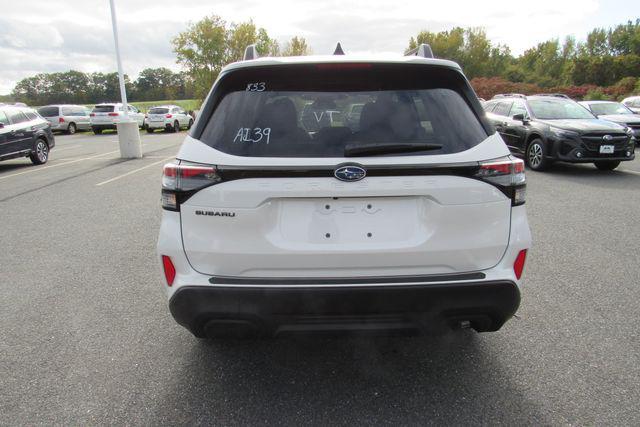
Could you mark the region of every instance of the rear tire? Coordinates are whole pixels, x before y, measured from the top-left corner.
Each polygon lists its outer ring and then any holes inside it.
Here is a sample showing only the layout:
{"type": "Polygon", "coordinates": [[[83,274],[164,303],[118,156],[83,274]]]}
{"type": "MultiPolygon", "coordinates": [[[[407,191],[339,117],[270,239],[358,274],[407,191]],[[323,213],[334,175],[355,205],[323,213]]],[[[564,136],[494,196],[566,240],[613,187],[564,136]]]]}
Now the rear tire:
{"type": "Polygon", "coordinates": [[[180,130],[180,126],[178,121],[175,121],[173,127],[173,132],[179,132],[180,130]]]}
{"type": "Polygon", "coordinates": [[[38,165],[44,164],[48,161],[49,149],[47,142],[43,138],[37,139],[34,152],[31,153],[29,157],[33,164],[38,165]]]}
{"type": "Polygon", "coordinates": [[[190,130],[193,124],[193,120],[190,120],[187,127],[187,130],[190,130]]]}
{"type": "Polygon", "coordinates": [[[527,147],[525,158],[527,165],[533,170],[538,171],[542,171],[548,168],[550,161],[546,158],[547,152],[546,154],[545,146],[542,140],[538,138],[536,138],[529,143],[527,147]]]}
{"type": "Polygon", "coordinates": [[[613,161],[610,160],[606,161],[598,161],[594,162],[595,166],[600,170],[605,171],[611,171],[615,169],[619,166],[620,162],[621,161],[613,161]]]}
{"type": "Polygon", "coordinates": [[[75,123],[70,123],[67,130],[67,133],[73,135],[71,134],[75,134],[77,130],[75,123]]]}
{"type": "Polygon", "coordinates": [[[147,133],[154,133],[154,129],[152,128],[147,127],[146,129],[147,133]]]}
{"type": "Polygon", "coordinates": [[[98,135],[102,133],[102,129],[96,128],[91,129],[93,130],[94,134],[98,135]]]}

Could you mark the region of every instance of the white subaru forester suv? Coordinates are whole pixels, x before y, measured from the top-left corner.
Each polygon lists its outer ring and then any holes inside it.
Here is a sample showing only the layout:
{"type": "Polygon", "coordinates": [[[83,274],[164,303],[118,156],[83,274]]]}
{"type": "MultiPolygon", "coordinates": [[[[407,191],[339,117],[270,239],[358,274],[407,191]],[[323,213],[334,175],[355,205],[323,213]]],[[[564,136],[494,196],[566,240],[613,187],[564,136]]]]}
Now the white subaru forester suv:
{"type": "Polygon", "coordinates": [[[521,277],[531,238],[525,210],[524,162],[511,156],[507,146],[485,118],[482,107],[459,66],[451,61],[429,58],[423,45],[416,54],[403,57],[318,56],[250,59],[226,66],[218,77],[195,124],[180,149],[176,161],[164,166],[162,196],[163,213],[157,248],[172,316],[198,338],[231,335],[274,335],[302,332],[404,330],[424,331],[439,326],[495,332],[518,310],[522,283],[521,277]],[[310,103],[317,122],[308,130],[301,118],[303,108],[310,103]],[[359,118],[340,121],[360,103],[359,118]]]}

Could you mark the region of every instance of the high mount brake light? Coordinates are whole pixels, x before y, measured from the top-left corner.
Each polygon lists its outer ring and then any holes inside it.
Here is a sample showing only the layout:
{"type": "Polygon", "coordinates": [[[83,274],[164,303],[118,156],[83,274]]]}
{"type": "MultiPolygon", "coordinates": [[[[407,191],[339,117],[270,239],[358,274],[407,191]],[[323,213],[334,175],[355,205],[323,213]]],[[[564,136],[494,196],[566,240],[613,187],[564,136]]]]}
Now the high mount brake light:
{"type": "Polygon", "coordinates": [[[511,198],[513,206],[521,205],[525,203],[525,189],[526,187],[525,168],[523,160],[517,158],[507,157],[479,163],[479,170],[475,173],[476,178],[483,180],[497,187],[511,198]]]}
{"type": "Polygon", "coordinates": [[[322,70],[358,69],[368,69],[372,68],[372,64],[368,63],[319,63],[321,64],[316,64],[316,68],[322,70]]]}
{"type": "Polygon", "coordinates": [[[181,163],[170,163],[165,165],[163,169],[162,188],[162,207],[168,210],[179,211],[181,203],[185,201],[198,190],[215,184],[221,181],[220,177],[215,166],[209,165],[203,165],[183,162],[181,163]]]}

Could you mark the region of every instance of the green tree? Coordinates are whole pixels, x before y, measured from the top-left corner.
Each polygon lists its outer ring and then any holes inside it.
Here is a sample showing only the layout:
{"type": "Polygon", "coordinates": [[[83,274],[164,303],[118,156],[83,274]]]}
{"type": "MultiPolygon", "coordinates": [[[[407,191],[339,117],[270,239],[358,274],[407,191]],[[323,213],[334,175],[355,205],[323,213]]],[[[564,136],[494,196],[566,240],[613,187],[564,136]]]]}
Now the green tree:
{"type": "Polygon", "coordinates": [[[306,40],[302,37],[294,36],[285,46],[282,52],[282,56],[299,56],[310,55],[311,51],[307,44],[306,40]]]}
{"type": "Polygon", "coordinates": [[[172,41],[174,51],[177,57],[177,62],[183,66],[193,79],[196,96],[203,98],[212,86],[220,71],[226,63],[228,58],[227,39],[228,28],[226,22],[218,16],[212,15],[188,26],[187,30],[178,34],[172,41]]]}
{"type": "Polygon", "coordinates": [[[256,27],[252,21],[229,24],[216,15],[211,15],[195,23],[191,23],[185,31],[178,34],[172,41],[173,49],[176,54],[178,63],[182,65],[190,77],[195,96],[202,98],[210,89],[221,70],[228,63],[241,60],[248,45],[255,44],[260,55],[277,55],[279,50],[277,42],[269,37],[265,29],[256,27]]]}

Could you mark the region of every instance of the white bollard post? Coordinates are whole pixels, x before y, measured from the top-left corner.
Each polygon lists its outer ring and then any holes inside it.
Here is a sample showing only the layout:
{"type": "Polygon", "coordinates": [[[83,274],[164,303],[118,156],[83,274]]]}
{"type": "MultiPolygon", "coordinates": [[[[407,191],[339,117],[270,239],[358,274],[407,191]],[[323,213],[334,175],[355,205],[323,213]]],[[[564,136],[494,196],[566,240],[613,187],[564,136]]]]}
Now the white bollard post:
{"type": "Polygon", "coordinates": [[[119,41],[116,16],[114,0],[110,0],[111,15],[115,46],[118,71],[120,88],[121,95],[124,113],[122,120],[116,124],[119,142],[121,158],[142,158],[142,150],[140,137],[137,122],[130,119],[128,112],[128,106],[125,87],[123,70],[121,60],[119,46],[119,41]]]}
{"type": "Polygon", "coordinates": [[[121,158],[142,158],[142,150],[138,124],[136,121],[123,121],[116,124],[119,142],[120,154],[121,158]]]}

